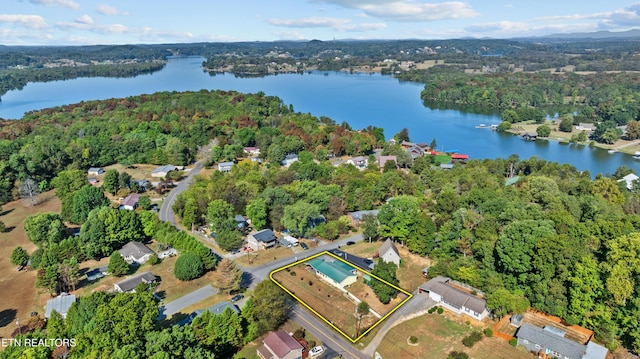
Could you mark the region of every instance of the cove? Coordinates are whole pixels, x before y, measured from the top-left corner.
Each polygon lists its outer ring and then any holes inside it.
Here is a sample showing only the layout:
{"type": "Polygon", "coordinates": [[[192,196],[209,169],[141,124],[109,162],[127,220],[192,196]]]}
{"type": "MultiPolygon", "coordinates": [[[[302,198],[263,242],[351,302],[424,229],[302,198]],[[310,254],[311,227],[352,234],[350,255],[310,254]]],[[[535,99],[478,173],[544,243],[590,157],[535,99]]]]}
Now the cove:
{"type": "Polygon", "coordinates": [[[422,83],[402,82],[394,78],[377,74],[348,73],[315,71],[302,74],[282,74],[256,78],[241,78],[231,74],[209,74],[201,69],[203,57],[176,57],[168,59],[168,63],[161,71],[129,78],[83,78],[43,83],[30,83],[21,90],[9,91],[0,102],[0,118],[11,119],[20,119],[25,112],[91,100],[118,98],[162,91],[192,91],[221,89],[252,93],[262,91],[266,94],[280,97],[284,103],[293,105],[294,110],[318,116],[327,116],[339,123],[346,121],[356,130],[371,125],[384,128],[386,138],[390,138],[404,127],[408,128],[411,140],[415,142],[429,142],[435,137],[439,149],[447,151],[455,150],[470,155],[470,159],[504,158],[516,153],[522,160],[534,156],[549,161],[571,164],[579,170],[588,170],[594,177],[597,173],[610,174],[623,164],[639,172],[640,163],[627,154],[619,153],[610,154],[606,151],[586,146],[540,140],[533,142],[524,141],[517,136],[474,127],[480,124],[499,124],[499,116],[468,113],[452,110],[438,110],[425,107],[420,98],[422,83]]]}

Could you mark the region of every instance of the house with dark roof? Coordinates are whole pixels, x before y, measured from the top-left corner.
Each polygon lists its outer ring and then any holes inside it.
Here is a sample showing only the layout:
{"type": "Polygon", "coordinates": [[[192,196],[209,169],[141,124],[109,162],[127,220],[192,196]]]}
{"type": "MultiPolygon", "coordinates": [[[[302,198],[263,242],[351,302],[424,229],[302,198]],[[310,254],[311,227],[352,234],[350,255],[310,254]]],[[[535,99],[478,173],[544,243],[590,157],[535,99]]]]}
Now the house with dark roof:
{"type": "Polygon", "coordinates": [[[119,251],[119,252],[127,263],[131,264],[135,263],[138,264],[142,264],[146,262],[154,252],[141,242],[133,241],[124,245],[119,251]]]}
{"type": "Polygon", "coordinates": [[[151,174],[152,177],[165,178],[168,174],[170,172],[177,170],[177,167],[172,165],[163,165],[165,166],[160,166],[153,170],[151,174]]]}
{"type": "Polygon", "coordinates": [[[100,167],[91,167],[90,169],[89,167],[87,174],[91,176],[95,176],[100,175],[104,173],[104,169],[100,167]]]}
{"type": "Polygon", "coordinates": [[[135,210],[138,204],[141,194],[137,193],[134,193],[130,194],[122,200],[121,204],[121,208],[127,210],[135,210]]]}
{"type": "Polygon", "coordinates": [[[114,284],[114,291],[119,292],[135,292],[135,288],[142,283],[149,284],[157,282],[157,277],[151,273],[147,271],[130,277],[123,280],[119,282],[114,284]]]}
{"type": "Polygon", "coordinates": [[[375,266],[375,262],[370,259],[364,258],[351,254],[342,251],[338,249],[329,250],[331,253],[341,258],[364,271],[371,271],[375,266]]]}
{"type": "Polygon", "coordinates": [[[271,229],[264,229],[254,233],[249,234],[247,237],[247,242],[249,246],[254,250],[271,248],[271,247],[275,246],[277,242],[277,238],[271,229]]]}
{"type": "Polygon", "coordinates": [[[60,314],[64,318],[66,318],[66,314],[73,303],[76,302],[76,296],[73,294],[70,295],[66,293],[61,293],[58,297],[48,300],[46,304],[45,318],[49,318],[54,310],[60,314]]]}
{"type": "Polygon", "coordinates": [[[524,323],[518,330],[516,334],[517,344],[523,346],[532,352],[537,354],[539,358],[585,359],[605,359],[607,354],[608,350],[604,347],[592,342],[585,344],[580,343],[565,337],[565,332],[558,328],[548,325],[543,328],[538,327],[528,323],[524,323]]]}
{"type": "Polygon", "coordinates": [[[350,285],[357,281],[356,269],[352,266],[344,262],[327,255],[322,255],[311,260],[306,263],[309,266],[315,271],[318,276],[328,283],[340,289],[350,285]]]}
{"type": "Polygon", "coordinates": [[[303,346],[294,338],[285,331],[279,330],[268,335],[263,341],[264,345],[258,348],[257,351],[258,356],[263,359],[299,359],[303,357],[303,346]]]}
{"type": "Polygon", "coordinates": [[[443,307],[452,311],[458,314],[464,314],[478,320],[485,319],[490,312],[486,306],[486,300],[471,293],[472,291],[482,293],[478,290],[454,281],[447,277],[437,276],[419,287],[419,293],[424,293],[437,302],[443,307]]]}
{"type": "Polygon", "coordinates": [[[237,228],[240,229],[244,229],[250,225],[248,223],[244,216],[240,215],[236,215],[234,218],[237,224],[237,228]]]}
{"type": "Polygon", "coordinates": [[[401,260],[398,249],[397,249],[392,240],[388,238],[379,249],[379,257],[386,263],[394,263],[398,268],[400,265],[400,260],[401,260]]]}
{"type": "Polygon", "coordinates": [[[415,158],[424,156],[426,152],[425,149],[417,145],[415,145],[406,149],[407,152],[411,155],[412,159],[416,160],[415,159],[415,158]]]}

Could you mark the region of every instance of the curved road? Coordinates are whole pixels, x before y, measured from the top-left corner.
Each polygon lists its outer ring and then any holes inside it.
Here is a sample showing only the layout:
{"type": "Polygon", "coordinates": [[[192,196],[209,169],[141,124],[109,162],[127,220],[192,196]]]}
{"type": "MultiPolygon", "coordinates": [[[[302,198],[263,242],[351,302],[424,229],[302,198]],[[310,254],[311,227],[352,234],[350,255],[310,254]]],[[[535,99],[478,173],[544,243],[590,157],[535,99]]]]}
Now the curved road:
{"type": "Polygon", "coordinates": [[[190,170],[188,175],[182,180],[179,183],[176,187],[172,189],[162,203],[159,213],[160,220],[164,221],[168,221],[171,225],[176,226],[174,217],[174,213],[172,207],[178,195],[187,189],[193,177],[199,173],[203,168],[202,162],[196,162],[194,167],[190,170]]]}

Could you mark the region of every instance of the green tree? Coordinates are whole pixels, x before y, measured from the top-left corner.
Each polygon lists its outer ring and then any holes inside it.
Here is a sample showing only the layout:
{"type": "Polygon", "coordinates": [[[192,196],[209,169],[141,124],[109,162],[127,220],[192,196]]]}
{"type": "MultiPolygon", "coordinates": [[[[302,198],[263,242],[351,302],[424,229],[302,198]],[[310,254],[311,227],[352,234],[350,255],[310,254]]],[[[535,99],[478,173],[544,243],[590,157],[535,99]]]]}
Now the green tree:
{"type": "Polygon", "coordinates": [[[242,318],[235,312],[228,308],[222,314],[213,314],[208,311],[193,320],[192,328],[195,338],[205,346],[213,351],[216,357],[226,358],[230,358],[243,343],[244,329],[242,323],[242,318]]]}
{"type": "Polygon", "coordinates": [[[547,125],[541,125],[536,128],[536,131],[539,137],[549,137],[550,133],[551,135],[551,130],[549,126],[547,125]]]}
{"type": "Polygon", "coordinates": [[[281,221],[284,226],[289,230],[292,235],[306,237],[310,229],[310,222],[311,220],[319,217],[320,213],[318,205],[309,203],[304,201],[297,201],[297,202],[284,208],[284,213],[281,221]]]}
{"type": "Polygon", "coordinates": [[[10,258],[10,262],[15,265],[26,265],[29,259],[29,256],[26,250],[25,250],[21,247],[16,247],[12,252],[10,258]]]}
{"type": "Polygon", "coordinates": [[[107,267],[107,272],[112,275],[120,277],[129,274],[129,266],[125,260],[122,256],[118,251],[114,251],[109,258],[109,263],[107,267]]]}
{"type": "Polygon", "coordinates": [[[402,128],[398,133],[394,135],[394,139],[399,142],[403,142],[404,141],[409,142],[410,140],[409,136],[409,132],[407,128],[402,128]]]}
{"type": "Polygon", "coordinates": [[[191,252],[187,252],[180,255],[180,256],[176,261],[174,268],[174,273],[177,279],[184,281],[192,280],[200,277],[204,272],[204,264],[199,256],[191,252]]]}
{"type": "Polygon", "coordinates": [[[228,251],[238,248],[241,244],[243,239],[241,233],[235,230],[224,229],[216,232],[216,239],[215,237],[216,242],[221,249],[228,251]]]}
{"type": "Polygon", "coordinates": [[[501,114],[501,117],[504,122],[515,123],[520,121],[519,117],[517,113],[517,112],[512,109],[506,109],[508,110],[504,110],[501,114]]]}
{"type": "Polygon", "coordinates": [[[399,284],[396,274],[397,267],[393,262],[386,263],[380,258],[371,273],[379,278],[383,279],[385,281],[382,281],[374,277],[371,278],[369,285],[372,289],[380,301],[385,304],[389,303],[399,292],[398,290],[386,283],[390,283],[396,286],[399,284]]]}
{"type": "Polygon", "coordinates": [[[230,231],[237,229],[237,224],[234,219],[235,215],[233,206],[222,199],[216,199],[208,204],[207,219],[211,226],[211,231],[217,233],[223,231],[223,230],[230,231]]]}
{"type": "Polygon", "coordinates": [[[379,228],[380,224],[377,218],[377,215],[371,214],[366,214],[362,216],[361,227],[363,231],[364,238],[368,238],[370,242],[374,239],[378,240],[379,232],[379,228]]]}
{"type": "Polygon", "coordinates": [[[563,116],[559,124],[558,129],[563,132],[568,132],[568,133],[572,132],[573,128],[573,117],[570,115],[566,115],[564,116],[563,116]]]}
{"type": "Polygon", "coordinates": [[[587,314],[594,310],[596,305],[604,291],[604,285],[601,279],[601,276],[597,261],[593,258],[584,256],[572,268],[571,274],[567,280],[570,284],[568,292],[569,296],[569,305],[568,309],[570,317],[577,323],[582,322],[587,316],[587,314]]]}
{"type": "Polygon", "coordinates": [[[412,196],[399,196],[394,198],[382,206],[377,216],[380,223],[380,234],[384,237],[389,237],[402,242],[406,242],[409,238],[413,238],[416,234],[421,221],[420,220],[422,212],[418,205],[417,199],[412,196]]]}
{"type": "Polygon", "coordinates": [[[534,250],[536,244],[540,239],[554,236],[556,233],[552,222],[547,220],[540,221],[532,220],[522,220],[513,222],[506,226],[500,234],[495,246],[499,267],[506,272],[518,275],[529,273],[532,268],[532,260],[535,255],[534,250]]]}
{"type": "Polygon", "coordinates": [[[252,200],[247,204],[246,209],[247,216],[251,219],[251,224],[255,230],[259,230],[265,228],[267,219],[267,205],[264,199],[260,198],[255,198],[257,199],[252,200]]]}
{"type": "Polygon", "coordinates": [[[139,198],[138,205],[138,206],[145,210],[147,210],[151,209],[152,203],[150,197],[147,195],[143,195],[139,198]]]}
{"type": "Polygon", "coordinates": [[[48,243],[59,243],[64,238],[66,229],[59,214],[51,212],[47,212],[45,213],[38,214],[27,217],[24,222],[24,228],[30,241],[31,241],[37,245],[41,246],[48,243]]]}
{"type": "Polygon", "coordinates": [[[100,188],[88,185],[83,187],[74,194],[71,219],[72,223],[81,224],[86,221],[90,211],[96,208],[104,206],[109,206],[110,204],[109,200],[105,197],[104,192],[100,188]]]}
{"type": "Polygon", "coordinates": [[[640,129],[639,122],[636,120],[632,120],[627,123],[626,135],[627,139],[632,140],[639,139],[640,137],[640,129]]]}
{"type": "Polygon", "coordinates": [[[357,319],[356,324],[356,330],[355,337],[358,337],[360,333],[361,324],[363,317],[369,314],[370,307],[368,303],[365,301],[361,301],[358,305],[356,309],[356,315],[357,319]]]}
{"type": "Polygon", "coordinates": [[[120,190],[124,190],[129,191],[131,186],[132,178],[130,174],[126,172],[120,172],[118,176],[118,189],[120,190]]]}
{"type": "Polygon", "coordinates": [[[61,217],[66,220],[70,220],[72,215],[73,199],[75,192],[87,184],[87,176],[85,171],[79,170],[63,170],[56,177],[52,179],[51,183],[55,190],[56,195],[61,201],[62,206],[61,211],[61,217]]]}
{"type": "Polygon", "coordinates": [[[119,176],[120,176],[118,171],[114,169],[106,170],[103,180],[103,184],[102,188],[107,192],[115,196],[119,188],[119,176]]]}
{"type": "Polygon", "coordinates": [[[497,127],[497,131],[502,132],[509,130],[512,127],[511,122],[507,121],[502,121],[497,127]]]}
{"type": "Polygon", "coordinates": [[[276,329],[289,319],[292,303],[290,298],[281,288],[271,281],[262,281],[255,287],[252,297],[248,300],[243,309],[243,315],[249,322],[249,330],[254,332],[254,335],[260,335],[276,329]]]}
{"type": "Polygon", "coordinates": [[[512,292],[504,288],[498,288],[487,295],[487,307],[493,311],[495,315],[501,318],[508,313],[523,313],[529,308],[530,304],[522,291],[518,291],[512,292]]]}

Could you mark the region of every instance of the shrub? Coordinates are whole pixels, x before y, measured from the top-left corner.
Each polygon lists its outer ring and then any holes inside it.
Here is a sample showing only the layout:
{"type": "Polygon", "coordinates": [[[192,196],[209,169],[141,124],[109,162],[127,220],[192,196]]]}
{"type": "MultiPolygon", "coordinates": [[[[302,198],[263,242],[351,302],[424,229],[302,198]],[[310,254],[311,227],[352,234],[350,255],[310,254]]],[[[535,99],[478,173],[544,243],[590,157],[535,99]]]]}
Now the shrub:
{"type": "Polygon", "coordinates": [[[467,347],[472,347],[474,344],[482,339],[482,335],[480,332],[474,331],[469,335],[464,338],[463,337],[462,343],[467,347]]]}
{"type": "Polygon", "coordinates": [[[517,340],[516,338],[512,338],[509,342],[509,344],[515,347],[516,345],[517,347],[517,340]]]}
{"type": "Polygon", "coordinates": [[[466,322],[466,325],[470,325],[471,323],[468,319],[466,322]]]}
{"type": "Polygon", "coordinates": [[[491,328],[486,328],[484,331],[485,336],[487,337],[491,337],[493,336],[493,332],[491,328]]]}
{"type": "Polygon", "coordinates": [[[6,224],[5,226],[4,222],[0,221],[0,233],[2,233],[6,231],[6,224]]]}
{"type": "Polygon", "coordinates": [[[186,252],[179,257],[176,261],[174,270],[174,274],[176,278],[183,281],[187,281],[195,279],[201,276],[204,272],[204,264],[202,260],[199,256],[194,253],[190,252],[186,252]]]}
{"type": "Polygon", "coordinates": [[[441,314],[445,311],[444,310],[442,307],[438,307],[437,309],[437,313],[440,314],[441,314]]]}
{"type": "Polygon", "coordinates": [[[409,340],[411,344],[416,344],[418,340],[417,337],[413,336],[411,336],[410,335],[409,340]]]}
{"type": "Polygon", "coordinates": [[[294,271],[290,272],[291,277],[292,276],[296,276],[296,272],[292,272],[294,271]]]}
{"type": "Polygon", "coordinates": [[[314,285],[313,284],[313,283],[310,279],[308,282],[309,287],[310,286],[314,285]]]}
{"type": "Polygon", "coordinates": [[[461,352],[454,351],[450,352],[447,358],[448,359],[469,359],[469,357],[466,353],[462,352],[461,352]]]}
{"type": "Polygon", "coordinates": [[[151,255],[148,261],[151,265],[155,265],[159,263],[160,261],[160,260],[157,255],[155,253],[151,255]]]}
{"type": "Polygon", "coordinates": [[[435,307],[431,307],[430,309],[429,307],[428,313],[431,314],[438,308],[435,307]]]}

